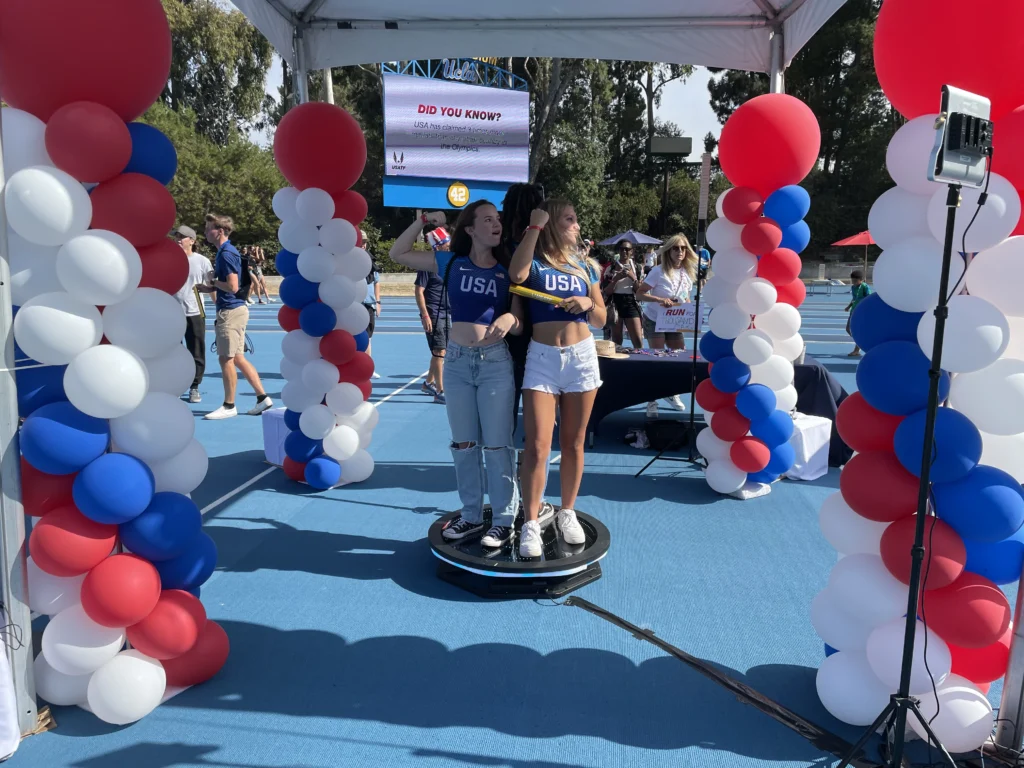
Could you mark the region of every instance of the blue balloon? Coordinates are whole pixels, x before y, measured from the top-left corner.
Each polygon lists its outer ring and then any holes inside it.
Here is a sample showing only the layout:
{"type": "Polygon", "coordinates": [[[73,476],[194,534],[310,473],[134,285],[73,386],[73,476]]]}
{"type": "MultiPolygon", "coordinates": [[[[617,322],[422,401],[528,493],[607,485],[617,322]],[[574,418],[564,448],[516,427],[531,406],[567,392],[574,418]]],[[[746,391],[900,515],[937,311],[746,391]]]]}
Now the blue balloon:
{"type": "Polygon", "coordinates": [[[185,591],[188,592],[198,599],[201,597],[201,587],[196,587],[185,591]]]}
{"type": "Polygon", "coordinates": [[[798,185],[789,185],[778,189],[770,195],[765,201],[763,212],[765,217],[772,219],[782,227],[788,227],[803,219],[809,213],[811,202],[810,195],[804,188],[798,185]]]}
{"type": "Polygon", "coordinates": [[[296,430],[289,433],[285,440],[284,446],[286,455],[294,461],[305,464],[323,453],[322,441],[309,438],[300,431],[296,430]]]}
{"type": "Polygon", "coordinates": [[[825,643],[824,649],[825,647],[825,654],[826,658],[834,654],[839,652],[838,650],[832,647],[825,643]]]}
{"type": "Polygon", "coordinates": [[[1015,583],[1019,580],[1024,566],[1024,543],[1019,532],[1012,537],[995,543],[980,542],[964,538],[967,556],[965,569],[984,577],[999,585],[1015,583]]]}
{"type": "Polygon", "coordinates": [[[298,274],[297,263],[298,255],[289,251],[282,249],[275,258],[275,268],[279,275],[283,278],[298,274]]]}
{"type": "Polygon", "coordinates": [[[297,273],[284,278],[279,287],[279,295],[281,300],[285,305],[299,310],[312,303],[318,301],[319,295],[319,284],[307,280],[297,273]]]}
{"type": "Polygon", "coordinates": [[[30,415],[44,405],[67,400],[66,394],[64,390],[63,379],[67,366],[44,366],[32,360],[18,360],[15,369],[19,415],[24,418],[30,415]]]}
{"type": "MultiPolygon", "coordinates": [[[[924,354],[916,342],[902,341],[887,341],[873,348],[864,356],[857,368],[856,377],[857,387],[868,404],[877,410],[893,415],[908,415],[927,407],[928,397],[930,360],[924,354]]],[[[942,371],[939,384],[939,401],[943,401],[948,397],[950,386],[949,374],[942,371]]]]}
{"type": "Polygon", "coordinates": [[[83,515],[98,523],[110,525],[118,525],[132,520],[142,514],[151,503],[155,490],[155,480],[152,472],[146,464],[132,456],[120,453],[106,453],[87,465],[75,478],[72,490],[74,502],[83,515]]]}
{"type": "Polygon", "coordinates": [[[341,478],[341,466],[337,461],[325,456],[318,456],[307,463],[304,474],[306,481],[311,487],[321,490],[327,490],[338,484],[341,478]]]}
{"type": "MultiPolygon", "coordinates": [[[[755,421],[751,421],[750,434],[762,441],[774,452],[776,447],[787,443],[793,434],[794,428],[793,419],[786,413],[775,409],[765,418],[755,421]]],[[[789,469],[789,465],[782,470],[789,469]]]]}
{"type": "Polygon", "coordinates": [[[122,541],[131,552],[153,562],[170,560],[184,555],[193,545],[201,531],[202,517],[198,507],[188,496],[171,492],[161,492],[154,495],[152,501],[142,514],[130,521],[120,525],[119,532],[122,541]]]}
{"type": "MultiPolygon", "coordinates": [[[[790,470],[794,464],[796,459],[795,450],[787,441],[771,448],[770,460],[764,471],[774,475],[777,477],[790,470]]],[[[775,413],[783,413],[779,411],[775,413]]]]}
{"type": "Polygon", "coordinates": [[[783,235],[780,247],[786,248],[790,249],[799,254],[809,245],[811,233],[809,227],[806,222],[801,220],[782,228],[783,235]]]}
{"type": "Polygon", "coordinates": [[[287,428],[291,431],[296,431],[300,429],[300,413],[287,409],[286,408],[284,415],[284,421],[287,428]]]}
{"type": "Polygon", "coordinates": [[[717,360],[711,370],[710,377],[713,385],[720,391],[726,393],[739,392],[747,383],[751,377],[750,367],[735,357],[730,355],[717,360]]]}
{"type": "Polygon", "coordinates": [[[207,581],[215,569],[217,560],[217,549],[215,543],[206,533],[200,532],[189,544],[187,549],[181,556],[171,559],[153,563],[160,575],[163,589],[179,589],[187,591],[200,586],[207,581]]]}
{"type": "Polygon", "coordinates": [[[736,400],[736,407],[743,416],[752,421],[758,421],[766,418],[776,410],[777,398],[774,392],[768,387],[762,384],[748,384],[738,392],[736,400]]]}
{"type": "MultiPolygon", "coordinates": [[[[950,408],[939,408],[936,415],[934,434],[930,479],[934,485],[962,480],[980,462],[982,451],[982,436],[967,416],[950,408]]],[[[894,450],[902,465],[916,477],[920,476],[924,445],[926,410],[921,410],[905,418],[896,429],[894,436],[894,450]]]]}
{"type": "Polygon", "coordinates": [[[772,472],[766,468],[765,469],[755,473],[749,473],[747,478],[749,482],[753,482],[767,484],[773,483],[779,476],[778,474],[772,472]]]}
{"type": "Polygon", "coordinates": [[[721,339],[709,331],[702,336],[699,342],[699,351],[701,356],[706,360],[713,363],[724,357],[733,355],[733,339],[721,339]]]}
{"type": "Polygon", "coordinates": [[[1024,523],[1024,494],[1019,483],[1011,475],[997,468],[980,464],[958,482],[940,483],[932,486],[937,515],[964,538],[985,543],[999,542],[1020,532],[1024,523]]]}
{"type": "Polygon", "coordinates": [[[24,421],[20,433],[20,444],[23,456],[35,469],[48,474],[61,475],[71,474],[79,471],[106,452],[109,441],[109,427],[107,421],[89,416],[77,410],[68,402],[57,402],[40,407],[24,421]]]}
{"type": "Polygon", "coordinates": [[[335,310],[325,303],[317,301],[307,305],[300,311],[299,318],[300,329],[311,336],[321,337],[333,330],[337,321],[337,316],[335,310]]]}
{"type": "Polygon", "coordinates": [[[851,335],[858,346],[866,352],[885,342],[899,340],[917,343],[917,329],[923,313],[910,313],[897,310],[885,303],[878,294],[874,293],[858,303],[851,316],[850,323],[851,335]]]}
{"type": "Polygon", "coordinates": [[[130,159],[123,173],[137,173],[152,177],[164,185],[168,185],[176,173],[178,162],[176,151],[170,139],[158,129],[144,123],[135,122],[127,124],[132,141],[132,150],[130,159]]]}
{"type": "Polygon", "coordinates": [[[355,342],[356,340],[357,351],[365,351],[369,347],[370,339],[368,332],[365,330],[354,336],[355,342]]]}

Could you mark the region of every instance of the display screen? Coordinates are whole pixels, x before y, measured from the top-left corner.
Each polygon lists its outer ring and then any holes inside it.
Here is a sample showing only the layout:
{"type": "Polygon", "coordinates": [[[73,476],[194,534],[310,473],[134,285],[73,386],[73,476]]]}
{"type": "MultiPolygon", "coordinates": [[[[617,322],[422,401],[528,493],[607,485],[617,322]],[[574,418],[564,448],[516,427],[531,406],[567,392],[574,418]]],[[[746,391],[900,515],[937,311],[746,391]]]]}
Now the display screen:
{"type": "Polygon", "coordinates": [[[526,182],[529,172],[529,92],[471,85],[430,78],[391,74],[384,74],[385,172],[389,176],[397,176],[499,182],[526,182]]]}

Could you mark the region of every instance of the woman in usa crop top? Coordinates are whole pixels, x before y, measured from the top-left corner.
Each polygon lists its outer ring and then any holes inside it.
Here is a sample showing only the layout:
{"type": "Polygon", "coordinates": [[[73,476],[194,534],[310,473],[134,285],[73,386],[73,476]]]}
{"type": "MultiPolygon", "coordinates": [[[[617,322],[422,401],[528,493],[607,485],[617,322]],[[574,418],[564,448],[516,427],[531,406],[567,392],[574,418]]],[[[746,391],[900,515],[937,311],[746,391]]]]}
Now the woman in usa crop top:
{"type": "Polygon", "coordinates": [[[504,337],[520,332],[519,300],[510,302],[508,259],[501,242],[501,223],[495,206],[484,200],[472,203],[460,212],[451,240],[451,251],[422,252],[412,248],[424,226],[444,226],[444,213],[430,214],[415,222],[396,241],[389,254],[394,261],[419,271],[434,272],[442,276],[442,307],[447,297],[452,322],[445,362],[446,407],[452,434],[451,447],[462,508],[459,515],[444,529],[443,536],[451,542],[479,536],[485,549],[500,549],[511,543],[519,500],[515,474],[515,452],[512,446],[512,411],[515,389],[512,362],[504,337]],[[485,489],[493,510],[489,525],[483,515],[485,489]]]}
{"type": "Polygon", "coordinates": [[[561,508],[556,516],[555,533],[570,547],[583,548],[586,536],[573,511],[583,471],[583,450],[586,428],[601,381],[595,344],[589,326],[603,327],[607,315],[595,272],[582,254],[577,217],[571,202],[549,200],[531,214],[530,223],[511,261],[508,271],[513,282],[555,298],[557,305],[531,298],[527,303],[533,326],[523,385],[526,442],[521,471],[525,521],[520,534],[519,553],[521,557],[539,557],[543,551],[539,515],[548,469],[548,460],[557,410],[560,414],[559,436],[560,444],[561,508]]]}

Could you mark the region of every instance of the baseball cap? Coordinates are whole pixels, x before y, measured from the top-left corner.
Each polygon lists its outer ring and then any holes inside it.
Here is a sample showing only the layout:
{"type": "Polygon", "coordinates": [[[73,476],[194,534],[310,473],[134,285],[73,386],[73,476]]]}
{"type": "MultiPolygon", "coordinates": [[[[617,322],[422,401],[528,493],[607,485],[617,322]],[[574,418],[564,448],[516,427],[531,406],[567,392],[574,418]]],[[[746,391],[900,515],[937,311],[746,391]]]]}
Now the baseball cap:
{"type": "Polygon", "coordinates": [[[178,227],[173,231],[172,235],[180,236],[185,238],[196,239],[197,235],[194,229],[184,225],[178,227]]]}

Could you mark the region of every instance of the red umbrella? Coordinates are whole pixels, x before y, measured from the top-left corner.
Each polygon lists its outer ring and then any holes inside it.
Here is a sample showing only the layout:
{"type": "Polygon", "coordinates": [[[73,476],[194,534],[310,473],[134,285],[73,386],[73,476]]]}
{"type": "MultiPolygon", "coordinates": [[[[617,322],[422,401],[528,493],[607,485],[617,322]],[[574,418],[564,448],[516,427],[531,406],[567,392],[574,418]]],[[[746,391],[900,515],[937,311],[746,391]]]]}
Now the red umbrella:
{"type": "Polygon", "coordinates": [[[865,279],[867,278],[868,262],[868,246],[876,244],[869,231],[864,231],[850,237],[843,239],[832,244],[834,246],[856,246],[863,245],[865,249],[864,256],[864,263],[865,279]]]}

